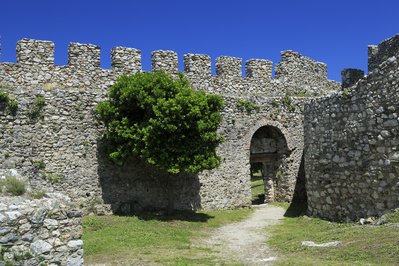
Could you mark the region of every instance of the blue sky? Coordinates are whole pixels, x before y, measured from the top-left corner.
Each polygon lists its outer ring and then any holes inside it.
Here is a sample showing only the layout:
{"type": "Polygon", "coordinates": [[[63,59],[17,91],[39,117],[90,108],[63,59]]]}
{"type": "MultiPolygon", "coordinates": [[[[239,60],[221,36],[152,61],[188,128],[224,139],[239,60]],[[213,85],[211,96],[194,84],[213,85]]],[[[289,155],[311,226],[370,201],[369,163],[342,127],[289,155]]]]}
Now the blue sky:
{"type": "Polygon", "coordinates": [[[154,50],[175,50],[179,55],[179,69],[183,69],[182,62],[184,53],[200,53],[209,54],[214,61],[220,55],[240,57],[244,59],[261,58],[279,62],[281,50],[293,50],[328,64],[328,78],[340,81],[340,72],[343,68],[352,67],[367,70],[367,44],[376,44],[385,39],[399,33],[399,1],[395,0],[330,0],[305,0],[301,1],[287,0],[185,0],[168,1],[162,0],[122,1],[118,0],[108,1],[75,0],[61,1],[53,0],[39,1],[15,1],[7,0],[0,3],[0,31],[2,46],[1,61],[15,62],[15,43],[23,37],[55,41],[55,63],[59,65],[67,64],[67,47],[69,42],[91,43],[99,45],[102,49],[101,59],[103,68],[110,68],[109,50],[115,46],[133,47],[142,50],[143,70],[150,70],[150,53],[154,50]]]}

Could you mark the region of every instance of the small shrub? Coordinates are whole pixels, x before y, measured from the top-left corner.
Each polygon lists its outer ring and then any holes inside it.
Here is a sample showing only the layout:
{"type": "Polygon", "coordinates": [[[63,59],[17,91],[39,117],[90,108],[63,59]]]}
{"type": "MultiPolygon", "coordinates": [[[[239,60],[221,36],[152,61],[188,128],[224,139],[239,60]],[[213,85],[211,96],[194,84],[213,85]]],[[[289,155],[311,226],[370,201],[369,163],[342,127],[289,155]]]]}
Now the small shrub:
{"type": "Polygon", "coordinates": [[[272,106],[276,108],[280,106],[278,105],[280,105],[278,100],[274,99],[273,99],[271,103],[272,106]]]}
{"type": "Polygon", "coordinates": [[[294,104],[293,103],[292,98],[289,92],[287,92],[283,98],[282,101],[282,103],[290,112],[294,112],[296,109],[294,104]]]}
{"type": "Polygon", "coordinates": [[[8,176],[2,181],[4,188],[5,186],[5,191],[13,195],[14,196],[18,196],[23,195],[26,191],[26,186],[24,182],[20,180],[13,176],[8,176]]]}
{"type": "Polygon", "coordinates": [[[0,103],[7,103],[9,99],[9,97],[7,93],[3,91],[0,91],[0,103]]]}
{"type": "Polygon", "coordinates": [[[46,104],[46,101],[44,97],[42,96],[37,96],[36,99],[35,99],[30,111],[29,116],[32,119],[37,119],[41,114],[42,109],[43,109],[46,104]]]}
{"type": "Polygon", "coordinates": [[[46,194],[47,193],[42,190],[35,190],[31,192],[30,196],[35,199],[42,199],[46,194]]]}
{"type": "Polygon", "coordinates": [[[255,110],[255,111],[259,111],[260,107],[256,105],[254,101],[250,100],[239,99],[236,104],[236,107],[241,111],[247,111],[245,112],[250,113],[255,110]]]}
{"type": "Polygon", "coordinates": [[[389,223],[399,223],[399,211],[398,209],[394,211],[387,214],[386,213],[386,217],[389,223]]]}
{"type": "Polygon", "coordinates": [[[297,92],[295,96],[298,97],[308,97],[317,96],[317,93],[314,92],[314,93],[307,91],[300,91],[302,92],[297,92]]]}
{"type": "Polygon", "coordinates": [[[14,99],[10,99],[8,103],[8,112],[13,115],[15,115],[18,108],[18,104],[16,100],[14,99]]]}
{"type": "Polygon", "coordinates": [[[44,170],[46,167],[46,165],[43,160],[39,160],[37,161],[32,161],[33,166],[37,169],[40,170],[44,170]]]}
{"type": "Polygon", "coordinates": [[[0,108],[3,110],[7,108],[8,113],[14,115],[15,115],[18,108],[18,104],[16,100],[10,97],[9,94],[3,91],[0,91],[0,108]]]}
{"type": "Polygon", "coordinates": [[[33,256],[30,252],[26,252],[24,253],[19,253],[21,254],[16,253],[12,254],[14,255],[14,260],[16,261],[20,261],[27,260],[33,257],[33,256]]]}
{"type": "Polygon", "coordinates": [[[53,84],[49,83],[48,84],[47,83],[45,87],[47,91],[52,91],[53,89],[53,84]]]}
{"type": "Polygon", "coordinates": [[[56,174],[50,172],[46,172],[42,174],[46,177],[46,179],[54,183],[57,183],[61,181],[62,179],[62,177],[56,174]]]}
{"type": "Polygon", "coordinates": [[[346,88],[342,90],[342,95],[345,97],[350,97],[352,92],[351,91],[349,88],[346,88]]]}

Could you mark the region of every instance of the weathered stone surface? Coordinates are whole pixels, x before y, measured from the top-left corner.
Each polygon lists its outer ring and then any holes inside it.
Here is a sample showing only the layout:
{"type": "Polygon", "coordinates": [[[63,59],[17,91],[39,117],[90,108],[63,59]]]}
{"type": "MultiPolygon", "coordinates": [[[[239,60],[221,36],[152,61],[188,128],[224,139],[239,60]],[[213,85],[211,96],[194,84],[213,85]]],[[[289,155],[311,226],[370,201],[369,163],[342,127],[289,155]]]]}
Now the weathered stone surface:
{"type": "Polygon", "coordinates": [[[45,227],[50,230],[54,230],[54,229],[58,228],[58,221],[53,219],[44,219],[44,227],[45,227]]]}
{"type": "Polygon", "coordinates": [[[83,241],[81,240],[72,240],[67,243],[68,248],[74,251],[75,251],[82,248],[83,246],[83,241]]]}
{"type": "Polygon", "coordinates": [[[67,264],[65,265],[70,266],[79,266],[83,265],[83,259],[80,257],[75,257],[77,258],[71,257],[69,259],[68,257],[67,264]]]}
{"type": "Polygon", "coordinates": [[[82,249],[83,243],[81,239],[82,233],[81,216],[70,218],[66,216],[52,215],[57,212],[76,212],[76,208],[66,196],[53,198],[49,197],[39,200],[31,200],[21,197],[0,197],[0,200],[4,206],[0,212],[0,214],[11,218],[0,221],[0,244],[8,247],[8,252],[3,253],[0,261],[9,260],[15,265],[39,265],[40,263],[44,265],[66,265],[68,260],[72,257],[77,261],[82,261],[78,265],[82,265],[83,261],[83,253],[82,249]],[[28,254],[32,254],[33,258],[16,259],[13,254],[28,254]]]}
{"type": "Polygon", "coordinates": [[[9,227],[0,227],[0,236],[2,236],[10,232],[11,230],[11,228],[9,227]]]}
{"type": "Polygon", "coordinates": [[[377,54],[369,57],[369,65],[373,70],[369,75],[359,80],[349,91],[323,98],[312,100],[305,108],[305,124],[304,128],[305,142],[305,169],[307,184],[309,210],[310,214],[336,220],[357,219],[362,218],[361,223],[371,222],[363,218],[382,214],[399,206],[399,191],[398,187],[399,177],[398,169],[399,129],[399,71],[397,57],[386,57],[399,52],[398,36],[379,44],[381,51],[377,54]],[[395,44],[391,48],[387,43],[395,44]],[[319,197],[315,196],[322,194],[326,195],[319,197]]]}
{"type": "Polygon", "coordinates": [[[7,215],[10,222],[13,222],[17,220],[22,214],[20,212],[16,211],[8,211],[10,212],[5,212],[5,215],[7,215]]]}
{"type": "Polygon", "coordinates": [[[41,255],[41,254],[50,252],[52,249],[53,248],[52,245],[45,241],[41,240],[36,240],[38,241],[33,242],[30,246],[31,249],[35,255],[41,255]]]}
{"type": "Polygon", "coordinates": [[[83,214],[82,210],[76,209],[72,209],[73,210],[69,210],[67,213],[67,216],[70,218],[78,217],[82,217],[83,215],[83,214]]]}
{"type": "Polygon", "coordinates": [[[40,208],[36,210],[35,210],[31,216],[29,218],[30,221],[35,224],[39,224],[42,223],[47,213],[47,212],[44,208],[40,208]]]}
{"type": "Polygon", "coordinates": [[[19,239],[17,235],[13,233],[10,233],[5,235],[1,237],[0,238],[0,244],[6,245],[6,244],[10,243],[14,243],[15,242],[19,240],[17,239],[19,239]]]}

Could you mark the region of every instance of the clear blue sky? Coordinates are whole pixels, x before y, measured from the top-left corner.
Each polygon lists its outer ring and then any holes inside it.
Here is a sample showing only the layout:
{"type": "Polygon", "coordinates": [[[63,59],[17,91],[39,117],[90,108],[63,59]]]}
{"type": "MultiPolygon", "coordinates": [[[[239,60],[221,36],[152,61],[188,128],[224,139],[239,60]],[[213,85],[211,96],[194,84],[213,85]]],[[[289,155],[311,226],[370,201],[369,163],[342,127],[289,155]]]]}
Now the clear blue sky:
{"type": "Polygon", "coordinates": [[[67,46],[69,42],[91,43],[99,45],[102,49],[101,59],[103,68],[110,68],[109,50],[115,46],[133,47],[142,50],[144,70],[150,70],[150,51],[161,49],[178,51],[181,70],[183,53],[200,53],[209,54],[213,60],[220,55],[241,57],[245,60],[253,58],[264,58],[276,62],[280,61],[280,51],[290,49],[328,64],[328,74],[330,79],[340,80],[340,72],[343,68],[352,67],[367,70],[367,44],[376,44],[385,39],[399,33],[399,1],[395,0],[303,0],[179,0],[174,1],[160,0],[123,1],[117,0],[109,1],[75,0],[61,1],[55,0],[17,1],[8,0],[0,2],[0,31],[2,46],[1,61],[15,62],[15,43],[23,37],[55,41],[55,63],[61,65],[67,64],[67,46]]]}

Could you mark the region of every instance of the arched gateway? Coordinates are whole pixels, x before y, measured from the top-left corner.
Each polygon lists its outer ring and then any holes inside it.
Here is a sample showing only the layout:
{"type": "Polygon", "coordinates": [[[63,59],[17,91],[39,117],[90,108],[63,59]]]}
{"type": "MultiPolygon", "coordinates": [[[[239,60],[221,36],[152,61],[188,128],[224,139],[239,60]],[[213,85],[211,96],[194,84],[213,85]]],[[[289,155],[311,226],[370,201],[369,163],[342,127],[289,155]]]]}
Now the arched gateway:
{"type": "Polygon", "coordinates": [[[287,145],[287,141],[281,131],[277,127],[271,126],[262,126],[253,134],[250,145],[251,178],[253,178],[256,171],[260,175],[263,180],[265,195],[264,202],[270,202],[276,200],[277,187],[279,186],[284,175],[285,159],[290,156],[290,151],[287,145]]]}

